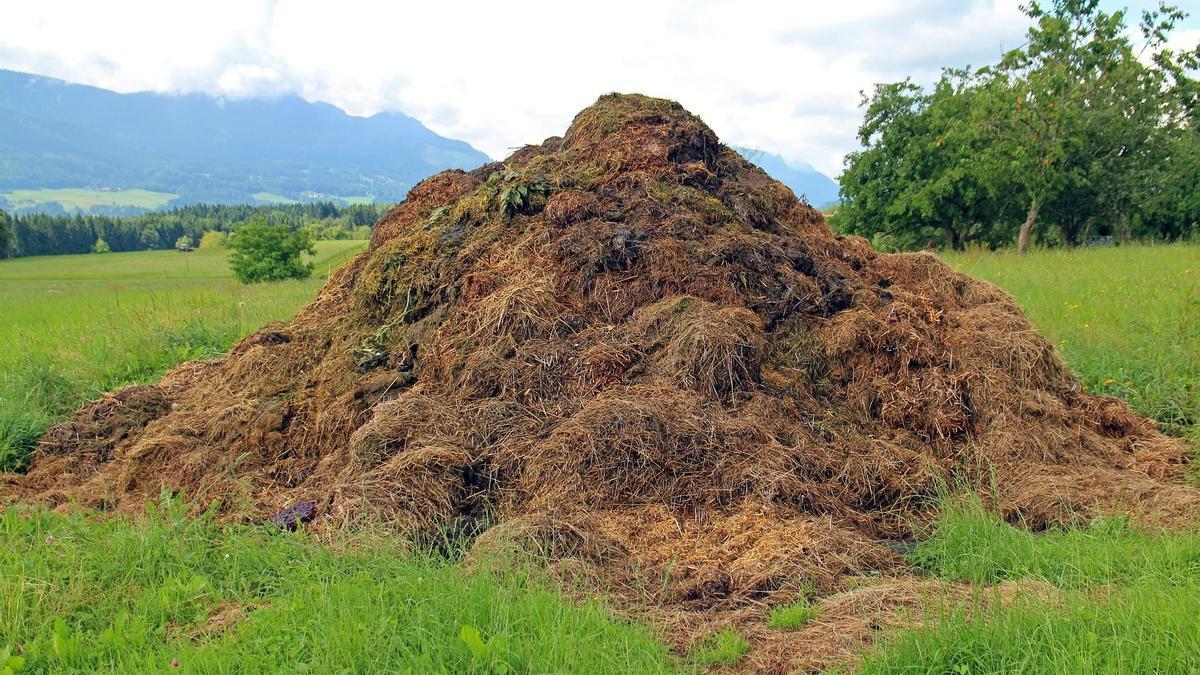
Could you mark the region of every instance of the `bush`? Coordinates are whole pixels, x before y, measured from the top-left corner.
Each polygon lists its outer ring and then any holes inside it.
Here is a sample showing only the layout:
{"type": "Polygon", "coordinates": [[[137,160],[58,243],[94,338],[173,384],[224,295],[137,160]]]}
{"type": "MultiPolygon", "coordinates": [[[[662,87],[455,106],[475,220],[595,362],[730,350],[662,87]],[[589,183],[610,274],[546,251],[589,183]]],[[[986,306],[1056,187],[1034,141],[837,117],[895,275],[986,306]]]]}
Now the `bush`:
{"type": "Polygon", "coordinates": [[[222,248],[227,244],[228,236],[225,232],[215,231],[210,230],[203,233],[199,242],[199,248],[204,249],[222,248]]]}
{"type": "Polygon", "coordinates": [[[261,217],[247,223],[233,233],[228,245],[233,249],[229,257],[232,272],[239,281],[246,284],[295,278],[300,279],[309,277],[313,270],[313,264],[302,260],[303,254],[315,255],[315,249],[310,232],[305,229],[293,230],[285,224],[268,225],[261,217]]]}
{"type": "Polygon", "coordinates": [[[191,250],[194,245],[192,238],[186,235],[183,235],[176,240],[175,247],[178,250],[191,250]]]}
{"type": "Polygon", "coordinates": [[[110,253],[111,250],[107,242],[102,238],[98,238],[92,248],[92,253],[110,253]]]}

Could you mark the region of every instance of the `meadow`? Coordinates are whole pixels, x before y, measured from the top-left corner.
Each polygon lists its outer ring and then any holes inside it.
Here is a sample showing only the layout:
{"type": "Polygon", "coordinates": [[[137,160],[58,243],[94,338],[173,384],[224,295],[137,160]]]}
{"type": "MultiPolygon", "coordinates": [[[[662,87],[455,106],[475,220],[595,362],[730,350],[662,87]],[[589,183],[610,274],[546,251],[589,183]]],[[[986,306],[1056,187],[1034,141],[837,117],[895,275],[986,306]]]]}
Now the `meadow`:
{"type": "Polygon", "coordinates": [[[1049,249],[1022,256],[1012,252],[969,252],[943,255],[949,264],[969,275],[996,283],[1014,296],[1037,329],[1052,342],[1088,392],[1121,397],[1142,415],[1154,418],[1175,435],[1194,435],[1200,423],[1200,245],[1149,246],[1136,245],[1075,249],[1049,249]]]}
{"type": "Polygon", "coordinates": [[[171,201],[179,197],[177,194],[136,189],[108,191],[88,188],[42,188],[38,189],[23,189],[0,193],[0,198],[6,200],[12,209],[22,209],[48,206],[56,203],[69,212],[77,209],[86,212],[98,206],[117,207],[134,207],[151,210],[166,206],[171,201]]]}
{"type": "MultiPolygon", "coordinates": [[[[181,503],[167,497],[139,518],[52,514],[31,506],[9,506],[0,516],[0,671],[146,672],[173,668],[198,672],[684,672],[737,663],[748,646],[740,634],[725,630],[697,643],[688,655],[671,654],[648,627],[624,620],[584,593],[561,594],[528,559],[459,561],[459,555],[416,550],[368,527],[312,536],[186,516],[181,503]]],[[[920,628],[885,633],[865,656],[864,673],[1133,672],[1185,673],[1200,670],[1200,532],[1143,532],[1118,519],[1102,519],[1080,528],[1033,534],[1006,524],[968,495],[950,495],[941,518],[907,554],[914,567],[933,577],[977,586],[978,604],[941,609],[920,628]],[[988,601],[998,582],[1032,580],[1049,590],[1002,605],[988,601]]],[[[72,256],[0,262],[0,309],[8,319],[0,329],[0,442],[15,462],[43,428],[87,397],[126,383],[151,381],[177,361],[221,353],[234,339],[267,321],[287,317],[314,295],[321,279],[246,288],[231,281],[219,250],[72,256]]],[[[1178,436],[1200,437],[1200,246],[1174,245],[1035,252],[1029,255],[971,252],[944,256],[952,266],[1008,289],[1090,390],[1119,396],[1178,436]]],[[[363,246],[361,242],[322,242],[317,269],[323,274],[363,246]]],[[[821,617],[809,606],[776,611],[768,625],[782,631],[821,617]]]]}
{"type": "Polygon", "coordinates": [[[46,426],[85,400],[125,385],[153,381],[169,368],[185,360],[219,355],[237,338],[270,321],[287,318],[313,297],[328,273],[366,245],[360,241],[318,242],[314,278],[247,287],[232,280],[223,250],[202,249],[189,253],[166,251],[36,257],[0,261],[0,345],[0,469],[18,467],[46,426]]]}

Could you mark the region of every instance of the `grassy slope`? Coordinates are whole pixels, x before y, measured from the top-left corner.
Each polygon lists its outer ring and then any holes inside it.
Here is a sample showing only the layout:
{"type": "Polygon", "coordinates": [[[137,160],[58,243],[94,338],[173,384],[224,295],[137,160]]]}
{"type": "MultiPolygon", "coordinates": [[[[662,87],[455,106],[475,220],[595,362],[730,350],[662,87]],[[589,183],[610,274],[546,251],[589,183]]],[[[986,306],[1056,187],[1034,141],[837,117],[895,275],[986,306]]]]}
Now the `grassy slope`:
{"type": "Polygon", "coordinates": [[[324,275],[366,244],[357,241],[318,242],[317,278],[246,287],[232,280],[222,250],[201,250],[188,254],[166,251],[24,258],[0,262],[0,357],[0,467],[12,465],[25,455],[45,427],[86,399],[127,384],[152,381],[179,361],[221,354],[235,339],[267,322],[287,318],[315,295],[324,275]]]}
{"type": "Polygon", "coordinates": [[[119,207],[130,206],[151,209],[159,208],[180,196],[176,194],[136,189],[113,191],[106,191],[84,188],[70,188],[54,189],[43,188],[14,190],[0,194],[14,209],[29,208],[57,203],[70,212],[77,208],[85,212],[97,206],[110,206],[119,207]]]}

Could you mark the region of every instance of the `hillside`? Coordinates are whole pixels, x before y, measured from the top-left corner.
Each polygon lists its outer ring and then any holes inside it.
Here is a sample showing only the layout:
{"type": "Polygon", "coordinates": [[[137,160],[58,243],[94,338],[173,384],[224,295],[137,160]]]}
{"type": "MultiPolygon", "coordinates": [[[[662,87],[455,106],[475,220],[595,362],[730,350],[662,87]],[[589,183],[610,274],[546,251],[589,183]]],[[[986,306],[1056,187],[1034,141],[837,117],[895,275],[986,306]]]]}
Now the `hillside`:
{"type": "Polygon", "coordinates": [[[327,103],[309,102],[293,95],[270,99],[226,100],[197,94],[119,93],[19,72],[0,70],[0,200],[0,208],[27,209],[39,203],[58,202],[68,209],[131,213],[149,208],[198,202],[261,203],[311,199],[310,193],[356,201],[369,197],[377,201],[399,201],[413,184],[431,174],[449,168],[474,168],[490,159],[466,143],[439,136],[414,119],[394,111],[356,118],[327,103]],[[53,192],[30,192],[49,187],[53,192]],[[138,199],[120,199],[130,193],[138,199]]]}

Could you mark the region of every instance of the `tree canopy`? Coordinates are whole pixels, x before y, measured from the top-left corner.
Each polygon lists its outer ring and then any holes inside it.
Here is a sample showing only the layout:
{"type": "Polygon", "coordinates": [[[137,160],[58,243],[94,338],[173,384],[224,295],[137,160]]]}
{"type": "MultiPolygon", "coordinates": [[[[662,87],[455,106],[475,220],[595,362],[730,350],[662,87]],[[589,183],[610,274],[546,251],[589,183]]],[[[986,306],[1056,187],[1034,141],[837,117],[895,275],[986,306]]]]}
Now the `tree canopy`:
{"type": "Polygon", "coordinates": [[[1105,13],[1097,0],[1055,0],[1047,6],[1034,2],[1022,7],[1032,22],[1025,44],[1002,55],[996,64],[977,69],[947,69],[930,89],[908,81],[878,85],[864,100],[865,116],[858,133],[862,149],[847,156],[841,184],[843,202],[833,221],[843,231],[868,236],[883,248],[912,248],[938,244],[959,249],[974,242],[994,246],[1016,239],[1020,251],[1026,248],[1041,222],[1057,226],[1041,240],[1073,246],[1093,234],[1174,238],[1198,232],[1197,84],[1191,76],[1200,61],[1200,45],[1184,52],[1170,49],[1166,40],[1184,14],[1166,4],[1141,16],[1141,44],[1130,39],[1124,12],[1105,13]]]}

